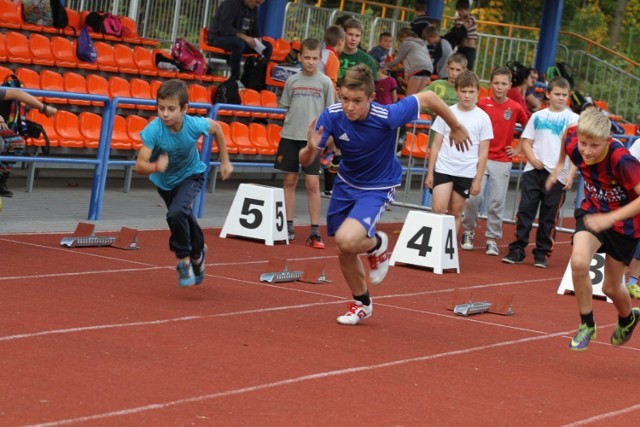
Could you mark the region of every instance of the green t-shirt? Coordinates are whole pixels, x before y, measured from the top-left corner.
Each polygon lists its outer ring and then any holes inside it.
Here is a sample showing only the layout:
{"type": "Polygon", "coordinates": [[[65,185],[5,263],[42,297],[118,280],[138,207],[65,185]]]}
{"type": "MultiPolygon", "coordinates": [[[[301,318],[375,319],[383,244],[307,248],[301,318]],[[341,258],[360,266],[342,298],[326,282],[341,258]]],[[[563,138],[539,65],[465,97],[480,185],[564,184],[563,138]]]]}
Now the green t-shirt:
{"type": "MultiPolygon", "coordinates": [[[[437,80],[431,83],[421,91],[432,91],[440,98],[449,106],[455,105],[458,101],[457,93],[454,85],[450,85],[446,79],[440,79],[442,80],[437,80]]],[[[428,146],[431,147],[433,140],[434,136],[434,132],[429,129],[429,139],[428,146]]],[[[436,117],[429,109],[425,109],[421,111],[424,113],[432,114],[432,124],[436,117]]]]}
{"type": "Polygon", "coordinates": [[[374,79],[375,81],[377,78],[377,66],[373,58],[368,53],[358,48],[354,54],[348,54],[343,51],[339,56],[340,64],[339,72],[338,77],[338,83],[339,85],[347,69],[362,63],[368,66],[372,71],[374,79]]]}

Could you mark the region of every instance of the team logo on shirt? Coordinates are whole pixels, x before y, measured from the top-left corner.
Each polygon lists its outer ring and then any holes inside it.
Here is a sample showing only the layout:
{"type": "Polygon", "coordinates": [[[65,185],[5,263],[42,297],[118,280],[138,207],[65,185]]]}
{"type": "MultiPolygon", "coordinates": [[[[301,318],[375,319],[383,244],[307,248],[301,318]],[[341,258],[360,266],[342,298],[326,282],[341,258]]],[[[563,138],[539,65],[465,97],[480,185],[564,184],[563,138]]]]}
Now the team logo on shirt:
{"type": "Polygon", "coordinates": [[[512,116],[512,112],[510,108],[509,108],[504,111],[504,118],[507,122],[508,121],[510,120],[512,116]]]}
{"type": "Polygon", "coordinates": [[[349,142],[350,140],[347,134],[345,133],[344,133],[339,137],[339,141],[340,140],[344,141],[349,142]]]}
{"type": "Polygon", "coordinates": [[[366,224],[370,226],[371,224],[371,218],[369,217],[367,217],[363,219],[363,222],[366,224]]]}

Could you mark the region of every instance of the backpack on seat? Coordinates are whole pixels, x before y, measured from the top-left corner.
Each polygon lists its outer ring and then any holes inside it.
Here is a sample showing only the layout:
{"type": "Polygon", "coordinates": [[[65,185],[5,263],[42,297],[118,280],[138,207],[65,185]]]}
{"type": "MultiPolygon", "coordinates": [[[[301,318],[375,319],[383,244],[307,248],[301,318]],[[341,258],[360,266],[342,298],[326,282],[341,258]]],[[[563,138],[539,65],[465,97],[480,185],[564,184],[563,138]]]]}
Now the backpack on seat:
{"type": "Polygon", "coordinates": [[[97,52],[90,37],[88,30],[88,26],[84,25],[81,30],[76,43],[76,55],[78,59],[82,61],[91,63],[95,63],[97,59],[97,52]]]}
{"type": "Polygon", "coordinates": [[[220,84],[217,88],[214,98],[212,101],[213,104],[223,103],[221,104],[230,104],[241,105],[241,99],[239,93],[239,88],[237,82],[230,78],[220,84]]]}
{"type": "Polygon", "coordinates": [[[180,70],[184,72],[190,72],[202,76],[205,70],[206,60],[200,51],[191,44],[182,38],[177,38],[171,48],[171,53],[174,59],[179,65],[180,70]]]}
{"type": "Polygon", "coordinates": [[[118,37],[122,37],[123,29],[121,20],[119,16],[109,13],[105,13],[103,16],[102,26],[103,24],[103,33],[108,35],[112,35],[118,37]]]}

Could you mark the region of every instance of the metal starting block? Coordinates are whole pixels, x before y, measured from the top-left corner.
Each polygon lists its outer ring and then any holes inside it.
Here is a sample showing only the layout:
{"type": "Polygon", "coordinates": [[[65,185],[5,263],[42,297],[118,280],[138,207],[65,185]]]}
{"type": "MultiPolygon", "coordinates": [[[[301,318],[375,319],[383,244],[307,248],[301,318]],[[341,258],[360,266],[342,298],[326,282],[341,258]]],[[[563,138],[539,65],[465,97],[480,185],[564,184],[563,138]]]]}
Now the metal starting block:
{"type": "Polygon", "coordinates": [[[493,314],[506,315],[504,316],[513,314],[512,304],[514,296],[513,294],[499,294],[495,296],[495,304],[487,301],[475,302],[471,301],[471,291],[467,290],[455,290],[452,302],[447,308],[454,311],[456,315],[466,316],[488,312],[493,314]]]}
{"type": "Polygon", "coordinates": [[[61,238],[60,245],[72,248],[79,247],[99,247],[108,246],[126,250],[133,249],[138,249],[137,240],[137,230],[125,227],[121,229],[117,236],[113,237],[107,236],[102,237],[96,236],[94,230],[96,225],[85,223],[79,223],[72,236],[61,238]]]}
{"type": "Polygon", "coordinates": [[[261,274],[260,279],[261,282],[275,283],[301,281],[302,282],[318,284],[321,283],[331,283],[331,281],[326,279],[324,271],[324,264],[316,262],[310,261],[305,262],[303,270],[288,270],[287,261],[275,260],[271,260],[268,265],[267,272],[261,274]]]}

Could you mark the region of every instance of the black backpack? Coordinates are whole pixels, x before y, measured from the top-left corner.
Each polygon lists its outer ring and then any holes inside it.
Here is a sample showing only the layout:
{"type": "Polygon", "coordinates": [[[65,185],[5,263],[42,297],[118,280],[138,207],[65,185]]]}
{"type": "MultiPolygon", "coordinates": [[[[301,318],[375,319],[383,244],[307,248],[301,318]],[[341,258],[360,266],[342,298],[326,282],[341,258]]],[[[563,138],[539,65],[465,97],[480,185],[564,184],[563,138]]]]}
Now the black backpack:
{"type": "Polygon", "coordinates": [[[238,85],[236,81],[230,78],[222,83],[218,86],[213,100],[213,104],[223,103],[224,104],[230,104],[241,105],[241,98],[240,98],[238,85]]]}
{"type": "Polygon", "coordinates": [[[99,33],[104,33],[104,17],[101,13],[93,11],[88,14],[85,19],[85,25],[89,26],[94,32],[99,33]]]}
{"type": "Polygon", "coordinates": [[[51,6],[53,21],[53,27],[60,29],[65,29],[69,24],[67,12],[65,8],[62,4],[60,0],[51,0],[51,6]]]}
{"type": "Polygon", "coordinates": [[[261,57],[251,57],[246,60],[244,64],[244,71],[241,80],[242,83],[246,88],[258,91],[267,88],[265,83],[267,67],[268,63],[264,57],[260,56],[261,57]]]}
{"type": "Polygon", "coordinates": [[[467,28],[463,25],[455,25],[442,37],[445,39],[451,44],[452,48],[454,48],[460,44],[467,35],[467,28]]]}

